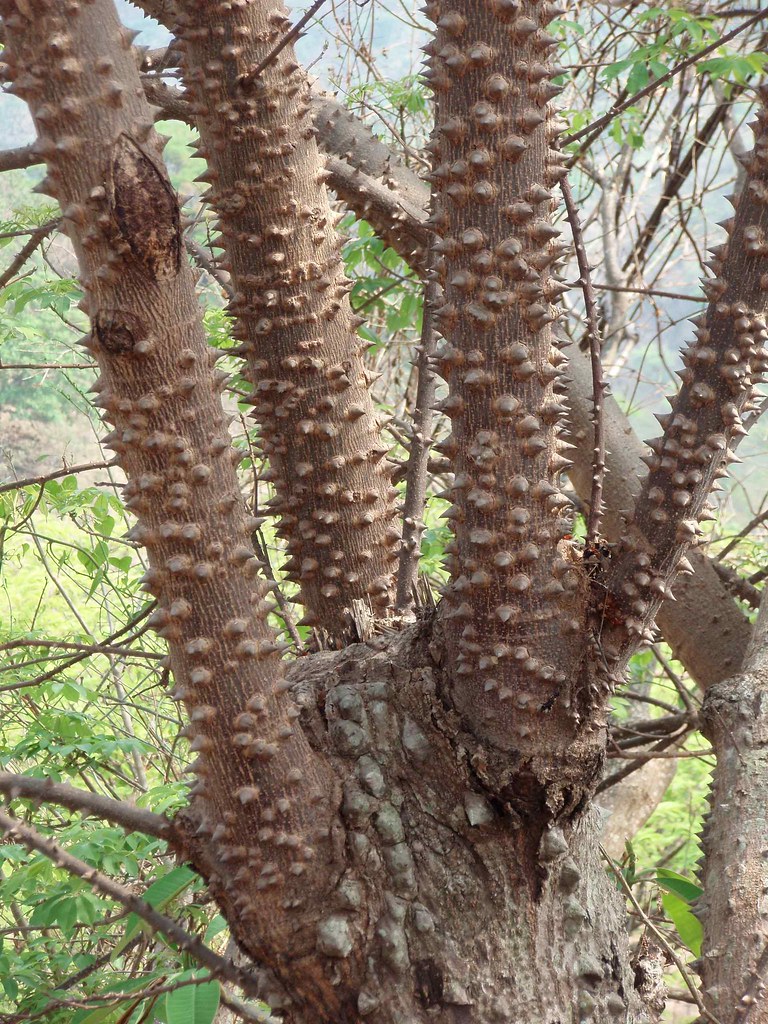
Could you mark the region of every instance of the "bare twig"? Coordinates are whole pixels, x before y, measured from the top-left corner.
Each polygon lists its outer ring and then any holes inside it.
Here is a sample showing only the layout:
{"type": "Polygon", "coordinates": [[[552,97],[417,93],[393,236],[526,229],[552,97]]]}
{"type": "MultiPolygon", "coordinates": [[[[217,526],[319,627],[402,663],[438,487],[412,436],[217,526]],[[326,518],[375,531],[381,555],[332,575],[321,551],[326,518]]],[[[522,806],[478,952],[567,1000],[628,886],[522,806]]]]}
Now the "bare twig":
{"type": "MultiPolygon", "coordinates": [[[[92,652],[88,650],[74,655],[66,661],[62,662],[46,672],[31,680],[25,680],[17,683],[0,686],[0,693],[14,691],[38,685],[57,675],[64,670],[88,658],[92,652]]],[[[106,638],[101,646],[108,646],[115,640],[123,636],[145,619],[157,608],[157,602],[153,600],[123,627],[106,638]]],[[[146,622],[130,639],[135,640],[151,628],[146,622]]]]}
{"type": "Polygon", "coordinates": [[[584,140],[578,151],[570,158],[569,165],[575,163],[608,124],[619,114],[656,90],[687,68],[719,48],[768,15],[768,8],[762,8],[735,28],[694,54],[690,55],[675,65],[667,72],[637,92],[614,104],[607,113],[575,133],[562,135],[561,144],[567,144],[584,140]]]}
{"type": "Polygon", "coordinates": [[[721,561],[746,537],[755,529],[768,519],[768,509],[763,509],[757,514],[719,551],[715,557],[716,561],[721,561]]]}
{"type": "Polygon", "coordinates": [[[38,802],[53,803],[73,811],[83,812],[120,826],[128,831],[136,831],[168,841],[173,839],[174,827],[171,821],[163,816],[124,801],[114,800],[96,793],[56,782],[49,778],[37,778],[0,771],[0,793],[11,799],[29,799],[38,802]]]}
{"type": "Polygon", "coordinates": [[[228,981],[237,985],[249,995],[257,995],[257,981],[250,973],[236,966],[232,961],[220,956],[203,943],[199,937],[189,932],[176,921],[159,912],[126,888],[61,848],[54,840],[43,835],[35,829],[0,811],[0,827],[12,841],[19,842],[29,850],[40,853],[52,861],[58,867],[90,884],[95,890],[116,901],[147,923],[151,928],[173,940],[184,951],[210,970],[214,978],[228,981]]]}
{"type": "Polygon", "coordinates": [[[670,958],[679,972],[695,1003],[702,1018],[713,1024],[722,1024],[716,1017],[708,1011],[686,967],[666,938],[642,909],[624,876],[601,843],[600,850],[603,857],[627,898],[630,902],[647,930],[651,932],[670,958]]]}
{"type": "Polygon", "coordinates": [[[609,759],[622,759],[636,761],[642,763],[657,759],[673,759],[698,758],[714,755],[714,751],[711,747],[690,751],[684,750],[664,751],[631,752],[623,750],[609,750],[605,756],[609,759]]]}
{"type": "Polygon", "coordinates": [[[413,593],[417,578],[427,483],[429,455],[432,442],[431,433],[436,385],[435,373],[430,364],[436,345],[436,336],[433,329],[432,312],[437,294],[437,281],[430,276],[425,286],[421,335],[418,358],[418,382],[413,421],[413,429],[406,471],[406,487],[403,511],[403,528],[396,591],[396,611],[406,613],[413,603],[413,593]]]}
{"type": "Polygon", "coordinates": [[[267,1011],[255,1006],[250,1006],[244,1003],[228,992],[222,987],[220,1000],[222,1004],[233,1013],[250,1024],[279,1024],[278,1019],[274,1017],[267,1011]]]}
{"type": "Polygon", "coordinates": [[[30,477],[0,485],[0,494],[30,486],[43,485],[52,480],[63,477],[83,472],[94,470],[107,469],[117,464],[115,460],[106,461],[102,460],[94,462],[67,467],[34,477],[30,477]]]}
{"type": "Polygon", "coordinates": [[[59,219],[55,219],[45,223],[33,231],[28,240],[16,255],[4,272],[0,276],[0,289],[5,287],[26,262],[35,250],[59,225],[59,219]]]}
{"type": "Polygon", "coordinates": [[[240,78],[240,86],[250,86],[275,59],[283,49],[295,40],[309,21],[317,12],[326,0],[316,0],[307,11],[285,35],[254,68],[240,78]]]}
{"type": "Polygon", "coordinates": [[[185,246],[196,264],[208,274],[222,289],[230,300],[234,298],[235,294],[229,275],[221,270],[215,263],[210,254],[203,246],[187,235],[184,240],[185,246]]]}
{"type": "MultiPolygon", "coordinates": [[[[600,282],[593,282],[593,287],[597,290],[602,290],[617,293],[630,293],[650,297],[667,298],[701,304],[701,295],[693,295],[641,286],[618,286],[600,282]]],[[[577,281],[571,288],[580,283],[577,281]]]]}
{"type": "Polygon", "coordinates": [[[586,545],[594,545],[599,536],[603,501],[602,496],[605,471],[605,439],[603,415],[604,382],[601,359],[601,344],[597,303],[591,279],[591,274],[577,209],[567,176],[561,182],[561,188],[572,233],[580,277],[579,282],[584,298],[592,375],[594,443],[592,466],[592,482],[586,532],[586,545]]]}
{"type": "MultiPolygon", "coordinates": [[[[22,638],[0,644],[0,652],[23,648],[60,648],[64,651],[72,650],[84,652],[88,654],[102,654],[129,657],[141,657],[151,660],[161,660],[167,656],[159,652],[147,651],[139,651],[132,648],[94,643],[89,644],[59,640],[48,640],[37,638],[22,638]]],[[[0,668],[0,672],[9,670],[17,665],[6,668],[0,668]]],[[[62,657],[55,654],[40,660],[46,660],[50,657],[62,657]]],[[[29,665],[30,661],[24,664],[29,665]]]]}

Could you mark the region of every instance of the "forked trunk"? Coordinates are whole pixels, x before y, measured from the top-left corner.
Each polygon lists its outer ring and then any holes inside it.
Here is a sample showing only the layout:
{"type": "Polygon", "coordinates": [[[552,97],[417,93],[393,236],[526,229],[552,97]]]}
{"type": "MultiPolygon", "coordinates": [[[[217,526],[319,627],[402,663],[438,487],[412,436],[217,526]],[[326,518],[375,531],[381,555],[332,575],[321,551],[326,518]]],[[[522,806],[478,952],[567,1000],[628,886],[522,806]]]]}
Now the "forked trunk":
{"type": "Polygon", "coordinates": [[[291,1024],[369,1021],[373,1024],[426,1024],[430,1021],[482,1024],[577,1024],[582,1021],[608,1024],[653,1021],[634,989],[635,975],[629,963],[625,907],[599,856],[599,824],[592,813],[544,829],[520,817],[511,806],[491,796],[471,764],[474,741],[444,701],[444,673],[434,660],[435,634],[429,621],[403,633],[298,662],[292,674],[304,705],[306,729],[324,746],[330,745],[335,771],[343,783],[337,883],[318,933],[318,952],[339,965],[340,992],[348,984],[345,1011],[333,1017],[286,1006],[291,1024]],[[354,975],[341,981],[351,962],[354,975]]]}

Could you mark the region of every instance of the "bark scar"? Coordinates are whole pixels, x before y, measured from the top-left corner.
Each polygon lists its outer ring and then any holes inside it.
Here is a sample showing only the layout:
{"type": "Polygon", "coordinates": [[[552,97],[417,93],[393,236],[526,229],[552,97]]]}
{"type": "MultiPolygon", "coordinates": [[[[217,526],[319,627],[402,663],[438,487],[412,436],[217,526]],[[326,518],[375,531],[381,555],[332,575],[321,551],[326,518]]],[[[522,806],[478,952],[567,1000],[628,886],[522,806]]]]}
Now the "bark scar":
{"type": "Polygon", "coordinates": [[[162,168],[155,163],[128,134],[122,133],[116,142],[110,168],[109,189],[111,211],[120,235],[128,245],[134,257],[153,279],[161,281],[172,279],[178,274],[181,264],[181,233],[179,209],[176,195],[162,168]]]}
{"type": "Polygon", "coordinates": [[[106,310],[96,314],[93,320],[93,333],[104,351],[114,356],[126,355],[132,352],[136,343],[144,339],[147,334],[146,327],[139,318],[132,313],[124,310],[106,310]]]}

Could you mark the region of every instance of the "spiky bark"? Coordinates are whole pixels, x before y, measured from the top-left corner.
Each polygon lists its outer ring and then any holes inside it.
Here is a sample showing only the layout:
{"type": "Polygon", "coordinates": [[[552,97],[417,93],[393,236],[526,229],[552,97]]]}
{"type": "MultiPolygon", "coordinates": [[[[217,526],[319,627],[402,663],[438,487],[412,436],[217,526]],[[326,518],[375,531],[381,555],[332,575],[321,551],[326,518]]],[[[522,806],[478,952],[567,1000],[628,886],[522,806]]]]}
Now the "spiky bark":
{"type": "Polygon", "coordinates": [[[273,505],[289,554],[288,575],[299,584],[308,620],[338,640],[349,631],[349,613],[356,599],[368,601],[377,614],[384,614],[391,601],[392,569],[397,557],[398,535],[389,470],[370,393],[371,377],[363,363],[364,342],[354,334],[357,320],[351,310],[312,121],[308,80],[288,45],[256,77],[248,79],[291,25],[282,8],[266,0],[244,3],[179,3],[177,32],[185,83],[201,138],[200,155],[207,160],[208,200],[218,214],[226,265],[237,292],[230,306],[254,391],[253,404],[264,452],[268,455],[277,495],[273,505]]]}
{"type": "Polygon", "coordinates": [[[436,97],[436,127],[433,141],[436,251],[445,288],[443,305],[435,312],[445,344],[436,362],[450,389],[442,408],[451,419],[452,435],[442,447],[455,467],[451,516],[455,533],[448,562],[452,576],[445,599],[448,694],[484,747],[478,753],[499,792],[515,806],[555,814],[577,806],[599,767],[602,722],[584,714],[588,695],[583,669],[587,646],[584,572],[564,538],[571,526],[557,481],[568,464],[558,434],[565,412],[559,368],[564,358],[554,346],[552,302],[563,289],[550,273],[561,252],[552,223],[552,187],[566,172],[552,143],[558,130],[547,102],[559,91],[550,82],[556,71],[547,56],[555,42],[544,30],[557,11],[549,4],[499,2],[487,5],[463,1],[427,6],[437,25],[428,78],[436,97]]]}
{"type": "MultiPolygon", "coordinates": [[[[439,363],[449,383],[456,535],[445,615],[390,638],[301,659],[286,678],[265,620],[266,596],[252,553],[190,275],[181,257],[179,220],[129,46],[109,1],[1,0],[17,92],[30,102],[50,174],[48,187],[61,203],[78,251],[93,329],[89,344],[102,369],[98,400],[116,429],[110,439],[129,477],[127,496],[152,565],[146,582],[161,604],[155,623],[168,640],[178,697],[188,707],[198,779],[193,806],[176,824],[196,826],[175,844],[207,880],[240,945],[263,972],[264,994],[292,1024],[410,1024],[519,1021],[639,1024],[649,1018],[633,990],[621,904],[597,857],[597,828],[587,806],[604,745],[605,664],[598,658],[596,603],[582,566],[566,542],[560,493],[561,355],[552,342],[550,304],[561,287],[548,276],[555,258],[549,188],[563,171],[551,142],[547,21],[554,8],[505,0],[440,10],[432,82],[440,98],[435,171],[446,296],[440,314],[447,342],[439,363]]],[[[245,326],[269,290],[280,312],[266,316],[269,337],[283,331],[293,347],[256,355],[256,338],[246,338],[251,358],[264,359],[266,443],[276,446],[277,409],[332,427],[350,411],[348,367],[340,406],[319,416],[338,353],[341,298],[321,338],[303,308],[338,285],[335,251],[326,250],[329,285],[317,290],[318,276],[274,276],[285,241],[264,247],[278,259],[252,281],[244,253],[250,239],[287,238],[288,213],[273,210],[264,174],[283,196],[289,170],[295,199],[315,173],[314,152],[288,117],[307,104],[296,68],[288,66],[282,93],[266,78],[261,103],[237,91],[236,74],[247,73],[285,25],[260,4],[235,1],[181,16],[187,66],[227,240],[242,289],[245,326]],[[262,162],[249,178],[234,177],[221,156],[227,146],[235,168],[246,152],[262,162]],[[248,199],[283,218],[249,223],[248,199]],[[316,374],[315,390],[289,374],[316,374]],[[297,143],[290,162],[280,146],[297,143]]],[[[327,446],[344,460],[315,478],[332,489],[353,465],[351,507],[370,467],[369,435],[354,434],[367,412],[327,446]]],[[[732,295],[725,302],[751,373],[757,371],[755,313],[741,314],[732,295]]],[[[760,245],[761,222],[738,221],[733,232],[746,248],[760,245]]],[[[381,519],[363,524],[362,535],[385,539],[389,513],[379,491],[381,519]]],[[[668,542],[657,573],[663,587],[672,572],[668,542]]],[[[313,482],[306,491],[290,491],[311,516],[313,482]]],[[[638,643],[639,630],[622,633],[623,656],[638,643]]],[[[679,402],[704,401],[692,379],[679,402]]],[[[327,216],[293,211],[316,228],[327,216]]],[[[299,465],[275,448],[276,465],[299,465]]],[[[726,346],[718,367],[733,365],[726,346]]]]}
{"type": "MultiPolygon", "coordinates": [[[[184,258],[177,200],[169,183],[131,49],[131,34],[121,28],[111,0],[61,3],[36,0],[22,8],[7,0],[1,5],[14,91],[28,102],[38,131],[37,145],[49,168],[44,190],[58,199],[77,254],[92,331],[86,342],[100,368],[96,403],[114,428],[108,440],[127,475],[126,504],[139,520],[132,537],[148,549],[150,567],[144,586],[159,598],[152,622],[168,643],[176,697],[186,707],[196,778],[190,815],[199,832],[187,853],[202,865],[239,941],[256,957],[303,959],[314,954],[316,921],[311,918],[325,898],[315,875],[322,872],[335,788],[321,759],[314,758],[296,720],[298,712],[283,678],[277,641],[264,620],[269,597],[250,543],[251,526],[241,501],[219,394],[223,380],[211,369],[217,353],[207,348],[191,272],[184,258]],[[309,933],[292,922],[284,907],[302,904],[309,933]]],[[[324,984],[308,961],[301,984],[310,1002],[324,984]]]]}
{"type": "MultiPolygon", "coordinates": [[[[674,599],[663,603],[656,616],[662,635],[693,680],[703,689],[732,675],[740,666],[749,641],[751,627],[749,621],[720,581],[709,556],[702,551],[691,550],[688,557],[693,573],[681,573],[673,583],[674,599]]],[[[633,509],[642,489],[644,445],[614,398],[607,396],[603,404],[608,470],[605,481],[606,511],[602,525],[606,539],[615,545],[620,542],[626,527],[626,511],[633,509]]],[[[590,361],[572,345],[565,350],[569,356],[568,372],[574,378],[569,387],[569,435],[575,446],[570,478],[579,496],[585,501],[589,500],[592,472],[590,439],[593,431],[591,403],[588,398],[591,386],[590,361]]],[[[597,603],[600,614],[607,593],[598,585],[597,603]]]]}
{"type": "Polygon", "coordinates": [[[714,251],[711,266],[715,276],[703,283],[710,305],[697,320],[696,340],[683,351],[682,386],[671,403],[671,413],[657,416],[663,428],[662,436],[648,443],[652,453],[645,458],[649,468],[630,523],[624,533],[598,602],[607,625],[603,637],[603,649],[607,658],[619,668],[634,648],[633,637],[651,637],[650,624],[663,599],[670,594],[675,575],[685,564],[684,555],[701,533],[699,521],[708,514],[706,500],[718,478],[725,475],[733,440],[746,433],[741,416],[751,408],[768,365],[766,318],[768,311],[768,277],[765,273],[768,224],[768,114],[765,109],[768,90],[760,91],[762,106],[755,124],[755,150],[744,160],[747,173],[741,193],[732,199],[735,216],[724,223],[728,240],[714,251]]]}

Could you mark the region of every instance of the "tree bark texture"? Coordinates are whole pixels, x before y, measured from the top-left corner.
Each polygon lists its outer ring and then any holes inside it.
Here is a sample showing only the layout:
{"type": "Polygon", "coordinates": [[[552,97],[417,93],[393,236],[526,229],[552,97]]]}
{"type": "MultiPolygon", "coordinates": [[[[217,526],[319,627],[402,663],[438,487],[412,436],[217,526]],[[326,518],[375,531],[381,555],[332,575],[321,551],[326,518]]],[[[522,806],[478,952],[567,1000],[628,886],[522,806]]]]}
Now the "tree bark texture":
{"type": "MultiPolygon", "coordinates": [[[[648,631],[655,606],[631,593],[630,625],[611,621],[603,643],[606,598],[622,580],[591,578],[571,544],[558,479],[565,468],[562,354],[554,339],[552,302],[563,288],[550,274],[560,254],[551,222],[551,187],[565,172],[553,144],[548,23],[557,9],[525,0],[428,8],[438,25],[430,77],[437,96],[435,229],[445,296],[438,313],[445,342],[437,362],[448,383],[453,435],[443,448],[454,468],[450,584],[440,614],[358,645],[301,658],[287,671],[265,617],[271,604],[249,541],[252,528],[240,498],[214,371],[182,246],[178,213],[131,48],[109,0],[0,0],[15,91],[30,104],[48,171],[46,190],[59,201],[77,252],[92,329],[86,344],[99,363],[98,404],[114,427],[109,441],[127,475],[126,504],[139,519],[133,535],[150,553],[146,587],[159,599],[154,624],[168,641],[176,697],[186,708],[195,780],[190,808],[175,821],[175,849],[205,877],[240,947],[261,972],[263,996],[293,1024],[471,1024],[503,1022],[637,1024],[650,1021],[628,960],[624,908],[598,857],[599,826],[589,804],[602,762],[611,661],[618,669],[648,631]]],[[[286,30],[284,13],[259,1],[217,2],[178,13],[187,79],[237,296],[234,302],[265,446],[276,472],[278,510],[309,609],[332,638],[343,639],[347,609],[358,594],[385,612],[395,551],[391,498],[358,343],[352,329],[308,118],[306,83],[288,50],[251,82],[248,75],[286,30]]],[[[739,305],[755,299],[752,257],[760,246],[764,153],[759,144],[733,232],[747,257],[724,256],[724,284],[708,314],[717,322],[692,350],[717,379],[709,382],[686,364],[685,387],[641,498],[638,525],[619,551],[628,584],[664,596],[717,467],[761,365],[759,310],[739,305]],[[692,405],[721,416],[703,443],[700,477],[677,481],[682,449],[695,452],[692,405]],[[657,484],[671,490],[672,517],[648,554],[642,527],[657,484]]]]}
{"type": "Polygon", "coordinates": [[[313,756],[304,733],[296,727],[297,709],[282,674],[278,644],[265,619],[270,603],[250,541],[252,525],[245,513],[231,457],[229,436],[220,401],[221,377],[211,369],[217,353],[207,347],[190,269],[183,258],[177,201],[169,183],[131,49],[132,34],[122,29],[110,1],[16,4],[8,0],[1,7],[15,92],[29,103],[49,172],[44,188],[60,202],[77,254],[92,331],[86,342],[101,369],[96,402],[115,429],[108,439],[127,475],[126,505],[139,519],[132,536],[147,548],[151,565],[144,584],[160,602],[152,622],[168,643],[176,697],[186,709],[195,780],[190,811],[208,877],[237,937],[254,958],[269,958],[261,945],[267,933],[297,967],[309,956],[298,985],[316,999],[313,910],[325,900],[322,884],[313,880],[323,858],[315,855],[327,842],[335,786],[321,758],[313,756]],[[286,916],[284,907],[297,901],[306,909],[310,940],[286,916]],[[255,925],[250,915],[256,900],[259,910],[255,925]]]}
{"type": "MultiPolygon", "coordinates": [[[[674,599],[662,603],[656,618],[663,636],[695,682],[703,689],[728,677],[739,668],[750,638],[750,623],[719,578],[710,560],[703,552],[693,549],[687,556],[693,571],[679,574],[672,587],[674,599]]],[[[603,410],[607,455],[607,469],[604,486],[605,510],[602,526],[606,539],[618,544],[625,526],[625,515],[632,512],[639,495],[645,473],[643,462],[647,449],[612,396],[605,396],[603,410]]],[[[592,470],[588,439],[592,436],[591,407],[591,374],[589,360],[572,344],[566,350],[569,359],[568,372],[573,379],[569,387],[569,427],[575,448],[572,454],[574,464],[568,473],[581,500],[589,501],[592,470]]]]}
{"type": "MultiPolygon", "coordinates": [[[[330,187],[359,215],[368,220],[396,251],[422,273],[426,271],[428,189],[360,120],[327,97],[312,95],[313,117],[321,149],[326,153],[330,187]]],[[[740,664],[749,639],[750,624],[703,554],[693,550],[688,557],[694,570],[693,576],[680,574],[674,585],[675,601],[664,602],[656,618],[663,635],[694,680],[702,686],[727,678],[740,664]]],[[[609,397],[604,402],[608,470],[605,481],[607,512],[602,524],[607,540],[614,542],[621,536],[623,521],[619,510],[632,510],[646,469],[640,463],[645,449],[616,402],[609,397]]],[[[567,381],[570,420],[576,447],[571,454],[574,464],[568,473],[582,501],[589,500],[592,468],[590,447],[582,443],[591,429],[590,376],[588,359],[574,347],[568,350],[570,381],[567,381]]],[[[155,115],[193,122],[188,102],[182,93],[144,76],[143,83],[149,101],[162,107],[155,115]]],[[[16,159],[0,160],[0,167],[29,166],[41,160],[26,146],[16,159]]],[[[174,24],[175,12],[166,5],[151,12],[170,28],[174,24]]]]}
{"type": "Polygon", "coordinates": [[[558,90],[550,83],[556,72],[546,57],[555,42],[544,30],[557,11],[550,4],[477,4],[463,0],[449,5],[428,4],[427,13],[437,24],[427,77],[435,93],[436,127],[432,144],[436,269],[444,285],[444,304],[434,312],[445,342],[435,361],[450,390],[442,409],[451,420],[452,434],[441,447],[455,468],[450,515],[456,538],[448,547],[451,578],[443,606],[450,699],[483,744],[477,754],[502,790],[514,776],[514,800],[556,814],[576,808],[600,767],[604,722],[586,709],[592,698],[587,677],[586,574],[565,538],[572,528],[557,481],[569,463],[559,433],[565,417],[561,366],[565,359],[554,345],[552,302],[564,289],[550,274],[562,251],[552,221],[552,187],[566,172],[552,143],[559,131],[547,103],[558,90]]]}
{"type": "Polygon", "coordinates": [[[723,1024],[761,1024],[766,1018],[766,997],[768,989],[768,792],[768,599],[764,594],[753,639],[742,673],[709,689],[702,711],[703,731],[715,749],[717,760],[710,799],[711,807],[702,836],[704,855],[701,877],[704,893],[695,911],[704,924],[705,938],[699,967],[707,1007],[723,1024]]]}
{"type": "Polygon", "coordinates": [[[474,740],[440,695],[442,670],[435,660],[436,638],[428,621],[397,634],[299,661],[291,673],[303,701],[305,727],[319,747],[329,749],[343,789],[341,820],[344,834],[337,886],[318,936],[318,949],[342,969],[345,959],[354,961],[356,1001],[338,1020],[364,1020],[382,1024],[401,1022],[514,1022],[646,1021],[626,958],[625,910],[597,855],[598,824],[591,814],[537,831],[488,790],[473,765],[474,740]]]}
{"type": "Polygon", "coordinates": [[[657,416],[664,434],[648,443],[651,453],[645,457],[649,471],[604,583],[606,593],[603,605],[608,620],[618,619],[618,629],[607,628],[602,648],[609,659],[623,649],[627,634],[648,635],[648,619],[656,614],[677,572],[686,564],[680,560],[701,534],[699,521],[706,513],[706,500],[718,478],[726,475],[732,441],[746,433],[741,417],[753,409],[768,363],[766,316],[768,309],[768,276],[764,273],[768,222],[768,119],[765,108],[768,91],[760,90],[761,107],[754,127],[756,147],[745,160],[747,173],[743,190],[731,199],[735,215],[726,222],[727,242],[713,250],[712,277],[703,283],[710,305],[697,320],[696,339],[682,352],[681,389],[670,403],[672,412],[657,416]]]}
{"type": "Polygon", "coordinates": [[[252,80],[248,77],[291,26],[283,8],[266,0],[245,3],[179,3],[176,31],[185,84],[200,137],[199,153],[209,165],[203,177],[212,184],[206,198],[219,216],[220,244],[237,293],[230,305],[254,392],[252,402],[277,495],[272,505],[289,553],[288,576],[299,584],[309,621],[338,641],[349,630],[353,601],[363,599],[379,614],[385,614],[392,600],[392,572],[398,556],[399,540],[390,474],[370,392],[372,377],[362,361],[366,345],[356,334],[337,239],[312,122],[309,84],[288,45],[252,80]]]}

